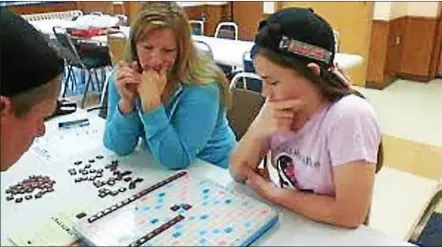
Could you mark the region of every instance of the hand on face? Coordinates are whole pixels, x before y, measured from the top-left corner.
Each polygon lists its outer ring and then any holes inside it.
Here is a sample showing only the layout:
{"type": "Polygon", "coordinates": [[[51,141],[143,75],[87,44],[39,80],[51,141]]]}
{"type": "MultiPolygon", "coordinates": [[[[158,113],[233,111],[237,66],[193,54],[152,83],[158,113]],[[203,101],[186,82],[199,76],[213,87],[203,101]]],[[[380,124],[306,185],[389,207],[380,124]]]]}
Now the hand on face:
{"type": "Polygon", "coordinates": [[[121,97],[121,105],[123,105],[125,109],[121,109],[124,113],[132,110],[135,106],[135,101],[137,94],[137,89],[141,81],[141,73],[138,71],[140,70],[138,65],[135,61],[130,64],[126,62],[120,61],[118,65],[119,68],[117,73],[116,82],[116,86],[119,93],[121,97]]]}
{"type": "Polygon", "coordinates": [[[167,83],[167,67],[162,67],[159,72],[153,69],[143,70],[141,77],[141,82],[138,88],[138,92],[141,99],[143,112],[144,112],[156,109],[161,103],[161,97],[164,91],[165,87],[167,83]]]}
{"type": "Polygon", "coordinates": [[[290,130],[292,127],[296,113],[300,111],[303,107],[303,103],[299,100],[294,100],[270,101],[268,98],[262,107],[260,112],[254,121],[251,126],[251,130],[262,138],[268,138],[274,133],[279,130],[290,130]]]}

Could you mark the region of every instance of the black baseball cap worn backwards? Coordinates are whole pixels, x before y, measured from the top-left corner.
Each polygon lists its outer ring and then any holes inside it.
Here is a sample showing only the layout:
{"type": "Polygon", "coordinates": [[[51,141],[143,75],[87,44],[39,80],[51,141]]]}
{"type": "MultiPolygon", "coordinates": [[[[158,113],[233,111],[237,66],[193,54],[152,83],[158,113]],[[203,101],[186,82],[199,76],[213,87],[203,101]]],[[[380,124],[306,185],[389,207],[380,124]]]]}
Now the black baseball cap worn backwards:
{"type": "Polygon", "coordinates": [[[321,17],[315,13],[311,8],[301,8],[293,7],[291,8],[286,8],[269,16],[267,20],[261,21],[258,29],[258,33],[255,38],[255,44],[251,51],[251,58],[255,56],[260,48],[265,48],[283,56],[296,59],[307,63],[314,62],[326,69],[333,67],[335,54],[335,41],[332,27],[321,17]]]}
{"type": "Polygon", "coordinates": [[[0,8],[0,95],[10,97],[43,85],[49,82],[64,71],[64,61],[48,43],[45,37],[28,22],[5,8],[0,8]]]}

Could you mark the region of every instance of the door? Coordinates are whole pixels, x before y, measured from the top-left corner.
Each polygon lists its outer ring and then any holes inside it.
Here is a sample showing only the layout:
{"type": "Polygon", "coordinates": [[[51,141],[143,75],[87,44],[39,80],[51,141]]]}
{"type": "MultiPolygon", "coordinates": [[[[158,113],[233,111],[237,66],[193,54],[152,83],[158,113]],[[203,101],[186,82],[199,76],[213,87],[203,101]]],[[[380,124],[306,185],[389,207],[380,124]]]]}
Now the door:
{"type": "Polygon", "coordinates": [[[442,45],[441,43],[440,55],[438,68],[437,73],[437,77],[442,77],[442,45]]]}
{"type": "MultiPolygon", "coordinates": [[[[441,41],[440,46],[441,46],[439,51],[440,53],[438,65],[436,76],[438,77],[442,77],[442,43],[441,41]]],[[[440,2],[439,5],[439,17],[438,30],[439,36],[442,36],[442,2],[440,2]]]]}
{"type": "Polygon", "coordinates": [[[233,7],[233,20],[238,24],[239,32],[239,40],[246,40],[253,41],[258,27],[259,22],[264,19],[263,10],[263,1],[259,2],[255,1],[251,2],[241,1],[232,1],[233,7]]]}
{"type": "Polygon", "coordinates": [[[354,1],[350,2],[282,2],[282,7],[311,7],[317,13],[328,21],[334,29],[338,31],[340,35],[340,52],[345,53],[353,53],[361,55],[364,59],[363,64],[347,71],[356,85],[365,85],[368,56],[371,36],[371,29],[373,17],[373,2],[365,2],[367,1],[357,2],[354,1]]]}

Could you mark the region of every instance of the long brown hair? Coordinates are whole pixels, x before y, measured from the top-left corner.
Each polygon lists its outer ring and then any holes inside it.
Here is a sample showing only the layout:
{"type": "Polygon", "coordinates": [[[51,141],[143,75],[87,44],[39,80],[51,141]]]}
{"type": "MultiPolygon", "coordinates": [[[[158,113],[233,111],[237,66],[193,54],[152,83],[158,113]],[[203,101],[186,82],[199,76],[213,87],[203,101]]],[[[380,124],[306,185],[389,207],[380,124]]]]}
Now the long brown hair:
{"type": "Polygon", "coordinates": [[[228,81],[221,69],[217,66],[211,57],[198,52],[192,41],[189,21],[185,12],[176,2],[144,2],[141,7],[141,11],[138,14],[134,23],[130,29],[130,38],[126,45],[125,56],[126,62],[138,61],[136,50],[136,43],[144,39],[146,34],[151,30],[163,28],[168,28],[174,31],[178,48],[177,58],[173,67],[169,81],[178,81],[189,84],[205,84],[217,82],[220,89],[220,97],[221,101],[227,108],[230,104],[230,92],[228,86],[228,81]]]}
{"type": "MultiPolygon", "coordinates": [[[[268,49],[263,48],[259,48],[258,53],[268,59],[272,62],[281,66],[294,70],[307,79],[312,82],[315,87],[324,98],[331,102],[335,102],[347,95],[353,94],[365,99],[365,98],[361,93],[346,85],[339,77],[324,66],[319,65],[320,71],[319,75],[315,74],[312,70],[307,67],[309,60],[303,61],[301,59],[297,59],[281,55],[268,49]]],[[[382,168],[384,159],[383,154],[383,145],[381,140],[378,150],[378,155],[376,167],[376,173],[382,168]]]]}

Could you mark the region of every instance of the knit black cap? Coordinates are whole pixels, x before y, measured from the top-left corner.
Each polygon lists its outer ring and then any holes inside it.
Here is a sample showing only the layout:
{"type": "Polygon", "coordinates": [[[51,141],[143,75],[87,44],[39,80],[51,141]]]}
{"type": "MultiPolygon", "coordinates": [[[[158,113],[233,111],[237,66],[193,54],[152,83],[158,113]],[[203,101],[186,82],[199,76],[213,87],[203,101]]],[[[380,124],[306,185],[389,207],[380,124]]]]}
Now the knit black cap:
{"type": "Polygon", "coordinates": [[[0,95],[9,97],[21,93],[48,83],[63,71],[64,67],[64,61],[49,45],[42,33],[35,29],[32,25],[22,18],[2,7],[0,11],[0,84],[1,82],[0,95]]]}
{"type": "Polygon", "coordinates": [[[301,8],[294,7],[283,9],[269,16],[266,20],[262,21],[259,25],[258,33],[255,38],[255,44],[250,54],[253,58],[261,47],[268,49],[284,56],[292,57],[307,62],[315,62],[327,68],[333,65],[335,53],[334,49],[335,45],[333,30],[329,24],[324,19],[318,15],[310,8],[301,8]]]}

